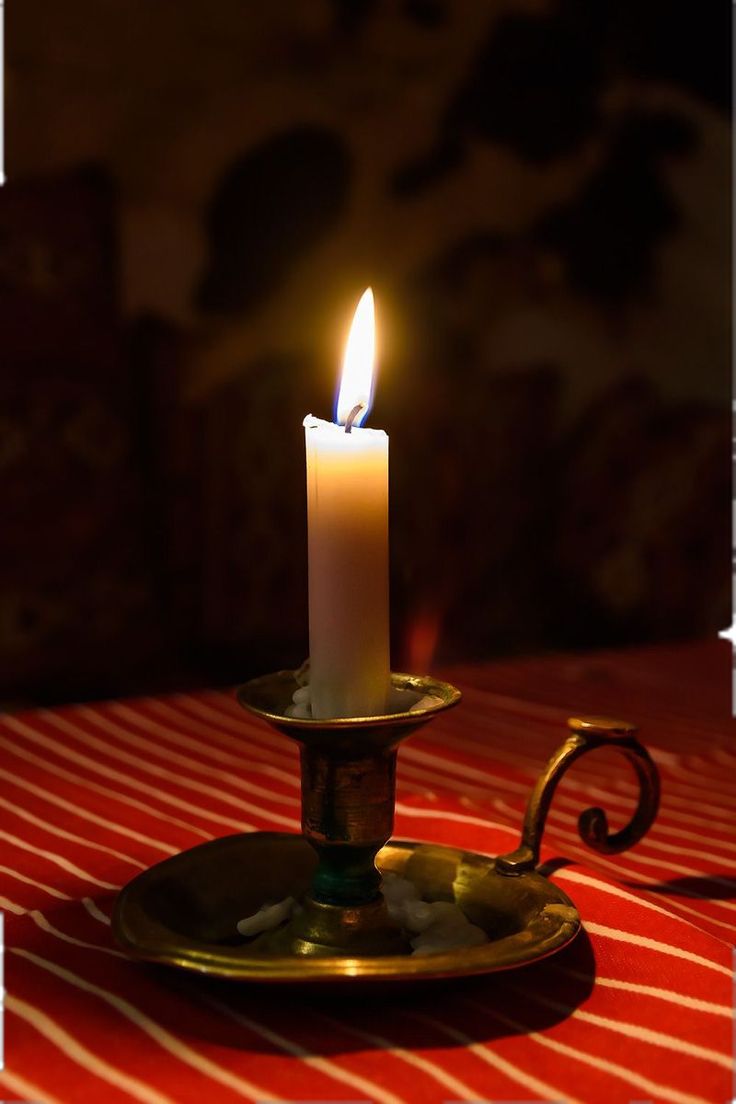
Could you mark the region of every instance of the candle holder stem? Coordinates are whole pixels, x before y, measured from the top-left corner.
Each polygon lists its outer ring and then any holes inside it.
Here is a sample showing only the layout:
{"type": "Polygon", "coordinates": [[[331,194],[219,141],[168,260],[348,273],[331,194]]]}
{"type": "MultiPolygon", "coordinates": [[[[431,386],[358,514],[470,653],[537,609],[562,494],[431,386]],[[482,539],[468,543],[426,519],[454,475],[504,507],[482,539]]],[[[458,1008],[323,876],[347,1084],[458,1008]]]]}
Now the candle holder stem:
{"type": "Polygon", "coordinates": [[[397,743],[404,733],[391,726],[359,725],[337,731],[318,723],[290,735],[300,743],[302,788],[302,833],[318,858],[302,911],[292,922],[289,938],[293,952],[308,955],[350,954],[379,955],[407,952],[407,938],[390,917],[381,890],[381,876],[375,861],[378,851],[389,841],[393,828],[397,743]]]}
{"type": "Polygon", "coordinates": [[[361,757],[326,754],[323,749],[303,745],[301,751],[302,805],[302,832],[318,856],[318,865],[313,878],[311,894],[316,902],[331,905],[364,905],[380,896],[381,878],[375,864],[375,856],[392,835],[395,798],[396,748],[386,748],[361,757]]]}

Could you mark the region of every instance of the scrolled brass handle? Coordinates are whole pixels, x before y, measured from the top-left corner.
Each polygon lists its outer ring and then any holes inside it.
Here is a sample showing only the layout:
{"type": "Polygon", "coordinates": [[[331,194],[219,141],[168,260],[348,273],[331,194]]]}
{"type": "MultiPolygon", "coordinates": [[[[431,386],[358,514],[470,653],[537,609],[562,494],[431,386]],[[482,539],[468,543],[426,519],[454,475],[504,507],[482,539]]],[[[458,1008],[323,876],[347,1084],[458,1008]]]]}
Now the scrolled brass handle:
{"type": "Polygon", "coordinates": [[[615,833],[610,832],[606,812],[598,806],[581,812],[578,824],[581,837],[588,846],[599,853],[612,854],[626,850],[638,842],[653,824],[659,808],[660,786],[657,768],[648,752],[636,738],[637,728],[630,723],[606,717],[586,716],[568,718],[570,735],[552,756],[531,792],[525,813],[520,846],[514,851],[496,859],[496,871],[512,877],[533,870],[538,864],[542,837],[547,816],[556,787],[567,769],[581,756],[600,747],[612,747],[621,752],[633,766],[640,784],[639,802],[630,823],[615,833]]]}

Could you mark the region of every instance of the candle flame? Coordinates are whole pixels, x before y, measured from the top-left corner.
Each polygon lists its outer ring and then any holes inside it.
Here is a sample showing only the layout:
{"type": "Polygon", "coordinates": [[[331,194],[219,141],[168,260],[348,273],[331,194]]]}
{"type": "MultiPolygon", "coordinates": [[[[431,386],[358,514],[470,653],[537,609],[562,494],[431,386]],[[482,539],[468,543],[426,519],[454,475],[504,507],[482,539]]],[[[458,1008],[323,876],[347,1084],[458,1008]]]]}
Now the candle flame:
{"type": "Polygon", "coordinates": [[[375,326],[373,293],[369,286],[364,292],[356,308],[344,355],[342,374],[336,409],[336,421],[344,426],[357,405],[361,408],[352,421],[353,426],[360,426],[367,414],[372,402],[374,361],[375,357],[375,326]]]}

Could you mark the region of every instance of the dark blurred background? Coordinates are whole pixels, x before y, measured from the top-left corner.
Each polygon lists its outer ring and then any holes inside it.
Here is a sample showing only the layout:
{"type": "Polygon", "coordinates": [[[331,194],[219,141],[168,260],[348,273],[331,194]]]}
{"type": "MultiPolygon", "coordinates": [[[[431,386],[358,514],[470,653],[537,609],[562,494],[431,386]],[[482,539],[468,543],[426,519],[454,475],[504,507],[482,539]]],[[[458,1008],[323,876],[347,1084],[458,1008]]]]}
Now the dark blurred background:
{"type": "Polygon", "coordinates": [[[45,702],[228,681],[302,660],[307,650],[303,415],[330,416],[343,343],[355,303],[367,283],[376,291],[381,356],[377,398],[370,423],[391,433],[393,665],[421,669],[443,661],[714,634],[730,622],[730,4],[619,0],[274,0],[264,5],[232,0],[24,0],[6,7],[6,185],[0,192],[0,501],[0,699],[45,702]]]}

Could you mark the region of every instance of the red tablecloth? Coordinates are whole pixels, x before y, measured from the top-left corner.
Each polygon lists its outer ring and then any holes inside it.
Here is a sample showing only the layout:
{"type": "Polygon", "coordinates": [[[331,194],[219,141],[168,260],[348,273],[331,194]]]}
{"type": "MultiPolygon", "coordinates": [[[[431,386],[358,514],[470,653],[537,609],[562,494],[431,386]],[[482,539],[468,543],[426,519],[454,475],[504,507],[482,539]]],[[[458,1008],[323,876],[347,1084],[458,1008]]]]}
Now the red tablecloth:
{"type": "Polygon", "coordinates": [[[569,948],[536,966],[469,981],[376,994],[363,988],[339,996],[219,984],[133,964],[114,947],[109,926],[116,889],[149,864],[214,836],[255,829],[299,830],[298,760],[294,746],[241,712],[229,693],[209,692],[29,712],[1,718],[0,906],[6,918],[6,1065],[0,1084],[5,1098],[45,1101],[161,1104],[236,1100],[331,1101],[559,1100],[607,1104],[643,1100],[721,1104],[732,1097],[732,942],[736,926],[734,733],[730,701],[730,648],[715,642],[682,647],[465,667],[446,674],[465,689],[464,704],[412,738],[400,753],[396,835],[498,854],[515,846],[523,803],[543,761],[565,734],[564,720],[571,711],[613,712],[638,722],[663,776],[663,812],[648,838],[627,855],[603,858],[585,849],[576,835],[576,817],[584,805],[601,803],[620,824],[632,808],[635,788],[628,766],[606,751],[585,758],[559,788],[548,823],[542,859],[569,858],[552,876],[575,900],[586,928],[569,948]]]}

